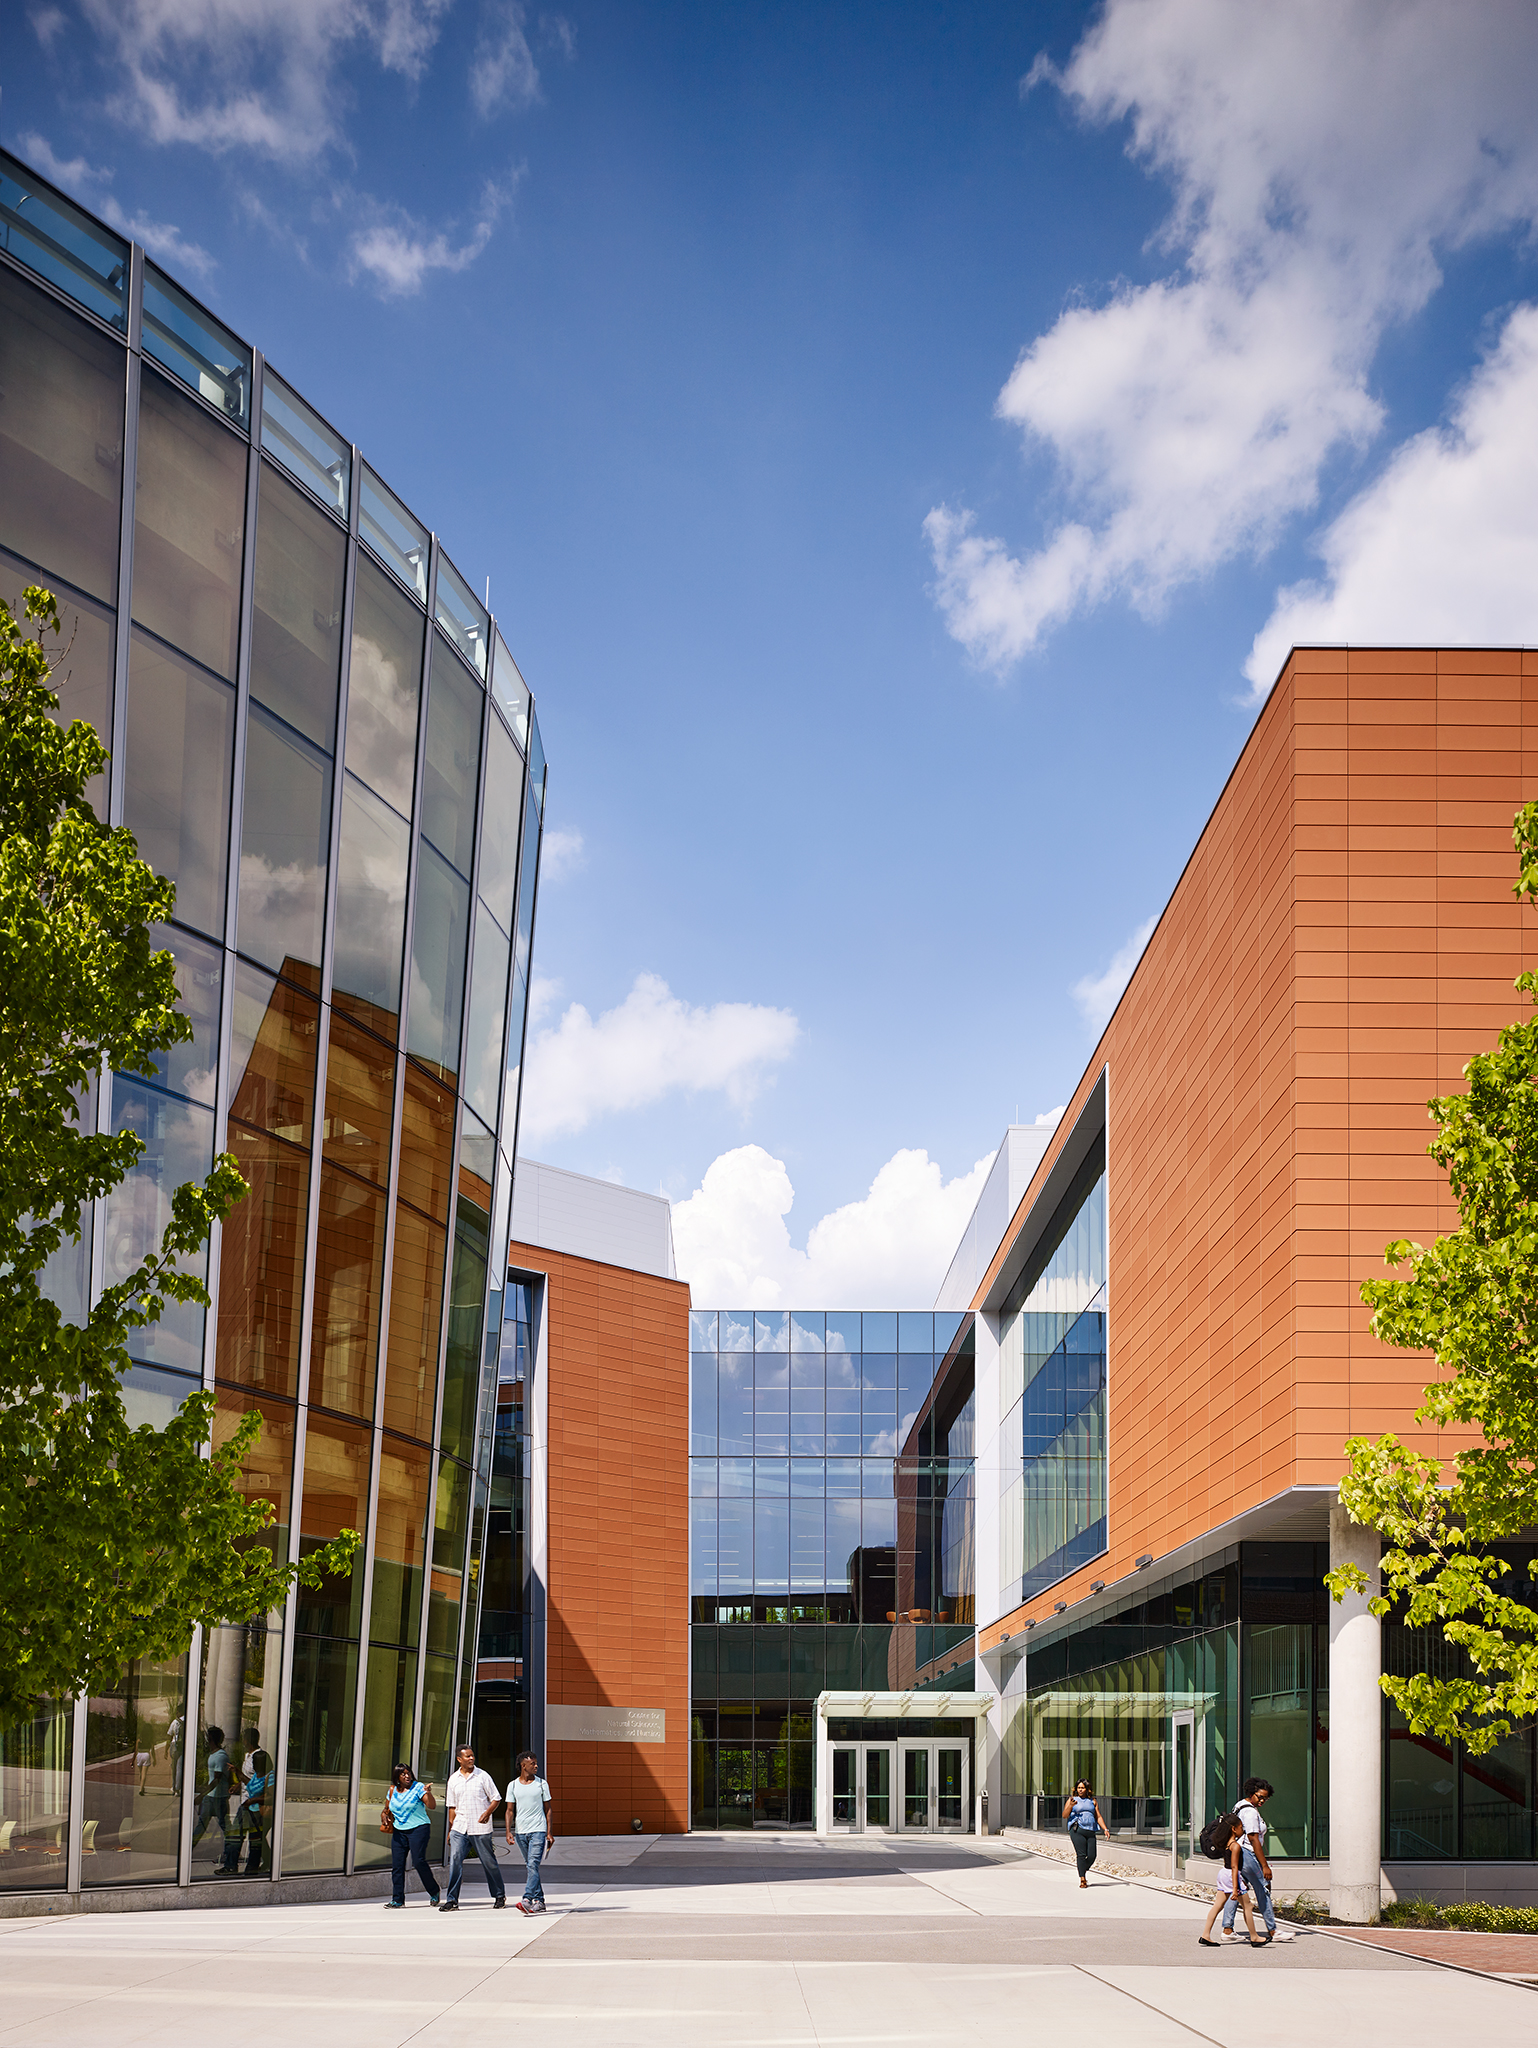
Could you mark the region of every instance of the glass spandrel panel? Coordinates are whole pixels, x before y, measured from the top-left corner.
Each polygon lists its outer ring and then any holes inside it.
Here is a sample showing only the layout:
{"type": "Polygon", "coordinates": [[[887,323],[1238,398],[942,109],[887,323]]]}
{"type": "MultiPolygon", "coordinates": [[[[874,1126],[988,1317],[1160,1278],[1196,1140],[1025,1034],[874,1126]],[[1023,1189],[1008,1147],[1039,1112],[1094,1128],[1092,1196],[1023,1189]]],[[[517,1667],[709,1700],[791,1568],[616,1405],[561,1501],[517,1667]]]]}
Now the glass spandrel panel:
{"type": "Polygon", "coordinates": [[[251,696],[329,755],[334,749],[346,558],[346,534],[265,463],[260,481],[252,612],[251,696]]]}
{"type": "Polygon", "coordinates": [[[351,446],[268,368],[263,375],[261,447],[346,520],[350,486],[351,446]]]}
{"type": "Polygon", "coordinates": [[[396,1060],[393,1049],[333,1011],[329,1033],[323,1149],[326,1160],[382,1187],[388,1182],[396,1060]]]}
{"type": "Polygon", "coordinates": [[[365,464],[361,473],[360,512],[360,534],[387,568],[425,605],[427,594],[429,534],[365,464]]]}
{"type": "Polygon", "coordinates": [[[434,645],[430,679],[422,815],[422,834],[467,879],[472,867],[480,751],[481,695],[459,661],[438,642],[434,645]]]}
{"type": "Polygon", "coordinates": [[[10,272],[0,273],[0,503],[0,544],[47,572],[43,578],[24,576],[23,583],[56,576],[110,605],[117,595],[126,359],[123,349],[10,272]]]}
{"type": "Polygon", "coordinates": [[[439,625],[482,680],[486,678],[489,628],[487,612],[449,561],[440,551],[435,599],[435,615],[439,625]]]}
{"type": "Polygon", "coordinates": [[[498,719],[489,722],[487,773],[482,808],[482,847],[478,881],[480,894],[505,934],[512,935],[514,928],[517,860],[520,840],[521,800],[524,784],[521,760],[515,747],[498,719]]]}
{"type": "Polygon", "coordinates": [[[158,924],[150,928],[151,946],[173,953],[179,1008],[193,1025],[194,1037],[149,1057],[159,1086],[212,1107],[217,1089],[223,953],[220,948],[173,926],[158,924]]]}
{"type": "Polygon", "coordinates": [[[342,801],[333,974],[333,1001],[392,1039],[397,1031],[402,969],[409,838],[407,823],[352,776],[345,775],[342,801]]]}
{"type": "Polygon", "coordinates": [[[225,1221],[221,1236],[216,1338],[217,1378],[292,1398],[297,1395],[310,1167],[307,1151],[231,1119],[227,1143],[250,1190],[225,1221]]]}
{"type": "Polygon", "coordinates": [[[531,697],[515,662],[500,634],[493,629],[494,663],[491,683],[493,698],[506,717],[521,752],[527,749],[531,697]]]}
{"type": "Polygon", "coordinates": [[[406,1069],[398,1181],[399,1196],[442,1224],[448,1221],[455,1112],[456,1106],[452,1091],[408,1062],[406,1069]]]}
{"type": "MultiPolygon", "coordinates": [[[[186,1655],[165,1662],[133,1661],[114,1689],[88,1699],[84,1798],[81,1815],[82,1883],[86,1887],[137,1882],[176,1882],[183,1786],[182,1760],[174,1755],[186,1726],[186,1655]]],[[[203,1783],[194,1778],[193,1793],[199,1797],[198,1818],[208,1809],[210,1819],[223,1812],[213,1796],[224,1788],[216,1773],[203,1783]]]]}
{"type": "Polygon", "coordinates": [[[384,1428],[427,1442],[431,1438],[437,1387],[437,1369],[442,1312],[446,1231],[405,1203],[397,1203],[383,1413],[384,1428]]]}
{"type": "Polygon", "coordinates": [[[789,1350],[789,1317],[787,1312],[758,1312],[755,1317],[755,1329],[754,1348],[756,1352],[781,1353],[789,1350]]]}
{"type": "Polygon", "coordinates": [[[411,986],[406,1049],[451,1085],[457,1085],[469,921],[469,883],[425,841],[420,844],[411,957],[411,986]]]}
{"type": "MultiPolygon", "coordinates": [[[[348,1528],[366,1534],[371,1460],[371,1438],[368,1426],[317,1412],[312,1405],[306,1417],[300,1514],[300,1556],[307,1556],[348,1528]]],[[[297,1633],[355,1638],[360,1625],[364,1561],[361,1544],[349,1574],[324,1574],[316,1587],[300,1585],[297,1592],[297,1633]]]]}
{"type": "Polygon", "coordinates": [[[908,1353],[933,1353],[934,1319],[931,1312],[902,1312],[898,1318],[899,1330],[898,1351],[908,1353]]]}
{"type": "Polygon", "coordinates": [[[134,620],[224,678],[234,679],[239,618],[248,451],[245,444],[158,376],[148,374],[142,379],[137,456],[132,604],[134,620]]]}
{"type": "Polygon", "coordinates": [[[374,1573],[369,1633],[372,1640],[416,1645],[419,1632],[429,1508],[429,1454],[427,1448],[386,1436],[381,1448],[374,1573]]]}
{"type": "Polygon", "coordinates": [[[287,1875],[339,1871],[344,1868],[359,1654],[358,1643],[302,1635],[296,1638],[291,1686],[283,1831],[283,1870],[287,1875]]]}
{"type": "Polygon", "coordinates": [[[482,902],[477,908],[476,936],[463,1087],[466,1098],[489,1123],[495,1121],[503,1072],[503,1035],[506,1017],[510,945],[482,902]]]}
{"type": "Polygon", "coordinates": [[[374,1402],[374,1377],[379,1335],[386,1220],[385,1192],[332,1167],[321,1175],[309,1394],[311,1403],[354,1416],[372,1416],[374,1402]]]}
{"type": "Polygon", "coordinates": [[[129,245],[69,201],[7,153],[0,153],[0,248],[114,328],[126,333],[129,245]]]}
{"type": "MultiPolygon", "coordinates": [[[[41,580],[58,601],[60,634],[45,633],[40,640],[53,667],[48,684],[60,701],[55,719],[65,729],[77,718],[90,723],[106,748],[111,742],[115,624],[113,612],[66,588],[57,578],[41,577],[39,571],[0,551],[0,598],[9,604],[13,617],[32,638],[39,636],[25,625],[25,588],[41,580]]],[[[100,771],[86,783],[85,795],[99,820],[106,820],[108,803],[107,775],[100,771]]],[[[4,485],[0,482],[0,509],[4,506],[4,485]]]]}
{"type": "MultiPolygon", "coordinates": [[[[112,1079],[112,1126],[114,1133],[133,1131],[145,1148],[123,1181],[108,1194],[104,1243],[104,1282],[111,1287],[128,1278],[149,1253],[157,1252],[172,1215],[172,1195],[183,1182],[202,1182],[212,1168],[214,1120],[210,1110],[168,1095],[119,1073],[112,1079]]],[[[201,1370],[205,1310],[200,1304],[168,1301],[159,1323],[131,1332],[131,1353],[141,1361],[191,1373],[201,1370]]],[[[206,1276],[206,1248],[184,1261],[184,1269],[206,1276]]]]}
{"type": "Polygon", "coordinates": [[[29,1717],[12,1720],[0,1732],[0,1799],[7,1820],[14,1821],[9,1843],[10,1854],[0,1861],[0,1891],[42,1891],[62,1888],[66,1881],[65,1832],[69,1819],[73,1702],[38,1701],[29,1717]]]}
{"type": "Polygon", "coordinates": [[[204,1813],[204,1800],[224,1808],[211,1814],[192,1858],[194,1882],[225,1876],[270,1877],[276,1783],[275,1769],[283,1640],[280,1630],[237,1626],[212,1629],[205,1640],[202,1697],[198,1728],[199,1777],[205,1788],[193,1823],[196,1832],[204,1813]],[[208,1767],[223,1754],[217,1779],[208,1767]]]}
{"type": "Polygon", "coordinates": [[[536,807],[542,813],[545,796],[546,772],[546,763],[536,715],[531,704],[528,760],[529,772],[536,799],[536,807]]]}
{"type": "Polygon", "coordinates": [[[713,1352],[716,1348],[717,1312],[690,1311],[690,1351],[713,1352]]]}
{"type": "Polygon", "coordinates": [[[244,954],[306,986],[318,986],[321,964],[332,801],[332,762],[327,754],[253,700],[248,714],[237,904],[237,944],[244,954]]]}
{"type": "Polygon", "coordinates": [[[176,921],[218,936],[223,930],[235,705],[234,692],[164,648],[135,633],[131,652],[125,769],[125,822],[135,834],[140,853],[158,874],[177,883],[176,921]]]}
{"type": "Polygon", "coordinates": [[[345,765],[405,817],[411,815],[425,628],[424,618],[371,562],[360,558],[357,567],[349,681],[345,765]]]}
{"type": "Polygon", "coordinates": [[[823,1354],[826,1348],[825,1317],[822,1312],[792,1311],[790,1318],[790,1350],[794,1353],[808,1353],[823,1354]]]}
{"type": "Polygon", "coordinates": [[[143,313],[143,345],[145,353],[164,365],[204,399],[242,427],[249,427],[252,360],[250,349],[152,264],[145,265],[143,313]]]}
{"type": "Polygon", "coordinates": [[[316,1060],[319,1031],[318,1002],[242,961],[236,967],[231,1036],[231,1117],[300,1147],[308,1147],[311,1138],[316,1060]]]}

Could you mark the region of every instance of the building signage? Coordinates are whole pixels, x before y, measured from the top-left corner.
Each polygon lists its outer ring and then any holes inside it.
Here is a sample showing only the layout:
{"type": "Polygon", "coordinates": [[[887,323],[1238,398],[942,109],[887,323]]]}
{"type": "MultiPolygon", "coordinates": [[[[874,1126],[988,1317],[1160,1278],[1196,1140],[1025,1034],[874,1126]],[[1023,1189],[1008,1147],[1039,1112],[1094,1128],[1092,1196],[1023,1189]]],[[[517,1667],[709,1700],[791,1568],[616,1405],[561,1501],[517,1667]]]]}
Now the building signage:
{"type": "Polygon", "coordinates": [[[546,1736],[551,1741],[593,1742],[623,1742],[660,1745],[665,1743],[665,1710],[660,1708],[548,1704],[546,1710],[546,1736]]]}

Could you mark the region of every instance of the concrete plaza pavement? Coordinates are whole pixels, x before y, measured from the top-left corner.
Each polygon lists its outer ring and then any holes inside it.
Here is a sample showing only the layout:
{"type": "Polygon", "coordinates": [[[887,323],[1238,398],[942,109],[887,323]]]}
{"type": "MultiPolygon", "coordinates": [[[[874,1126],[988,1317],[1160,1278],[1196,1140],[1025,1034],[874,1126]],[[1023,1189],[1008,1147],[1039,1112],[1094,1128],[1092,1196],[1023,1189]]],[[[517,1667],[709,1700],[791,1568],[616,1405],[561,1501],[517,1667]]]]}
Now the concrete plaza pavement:
{"type": "MultiPolygon", "coordinates": [[[[1321,2035],[1396,2048],[1444,2048],[1449,2038],[1522,2038],[1538,2025],[1534,1990],[1305,1930],[1264,1950],[1198,1948],[1203,1906],[1151,1886],[1098,1877],[1086,1894],[1063,1864],[988,1842],[758,1835],[559,1841],[544,1878],[551,1911],[537,1919],[493,1911],[478,1870],[467,1873],[458,1915],[434,1915],[411,1877],[406,1912],[386,1915],[377,1900],[200,1911],[119,1912],[0,1921],[0,2048],[177,2048],[211,2029],[308,2048],[448,2048],[472,2035],[500,2043],[555,2039],[565,2048],[736,2043],[746,2048],[967,2043],[995,2028],[1111,2038],[1158,2048],[1288,2048],[1321,2035]]],[[[522,1867],[504,1851],[510,1894],[517,1897],[522,1867]]]]}

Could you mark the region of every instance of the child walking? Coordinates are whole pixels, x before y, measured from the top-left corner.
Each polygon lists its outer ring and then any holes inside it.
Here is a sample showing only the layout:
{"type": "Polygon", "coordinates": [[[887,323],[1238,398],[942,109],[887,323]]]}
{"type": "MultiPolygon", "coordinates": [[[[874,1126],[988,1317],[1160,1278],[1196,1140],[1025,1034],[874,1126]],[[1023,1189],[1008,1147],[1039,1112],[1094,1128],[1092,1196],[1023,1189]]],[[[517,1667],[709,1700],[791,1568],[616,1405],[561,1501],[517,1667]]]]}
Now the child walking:
{"type": "Polygon", "coordinates": [[[1243,1825],[1237,1813],[1226,1813],[1215,1826],[1219,1834],[1227,1828],[1226,1864],[1218,1876],[1218,1892],[1199,1940],[1201,1945],[1215,1947],[1222,1943],[1211,1938],[1215,1922],[1231,1901],[1236,1901],[1243,1910],[1251,1947],[1263,1947],[1267,1944],[1257,1936],[1250,1892],[1241,1871],[1241,1861],[1246,1842],[1243,1825]]]}

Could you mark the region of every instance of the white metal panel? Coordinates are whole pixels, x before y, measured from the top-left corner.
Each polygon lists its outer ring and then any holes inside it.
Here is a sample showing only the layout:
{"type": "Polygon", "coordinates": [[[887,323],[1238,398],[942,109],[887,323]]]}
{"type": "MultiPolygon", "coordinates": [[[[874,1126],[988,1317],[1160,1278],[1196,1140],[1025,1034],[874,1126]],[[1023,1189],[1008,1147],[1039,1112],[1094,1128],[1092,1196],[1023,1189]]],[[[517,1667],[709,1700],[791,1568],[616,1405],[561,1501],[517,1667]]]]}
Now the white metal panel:
{"type": "Polygon", "coordinates": [[[518,1159],[509,1231],[512,1241],[672,1279],[676,1278],[669,1203],[667,1199],[522,1158],[518,1159]]]}
{"type": "Polygon", "coordinates": [[[1006,1129],[988,1176],[935,1301],[936,1309],[959,1311],[967,1309],[1001,1242],[1054,1133],[1055,1127],[1011,1125],[1006,1129]]]}

